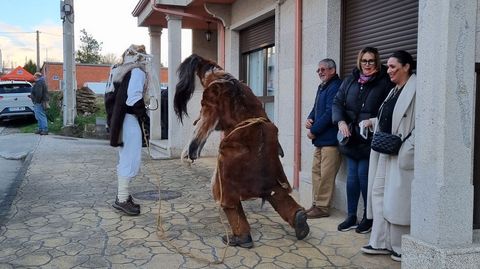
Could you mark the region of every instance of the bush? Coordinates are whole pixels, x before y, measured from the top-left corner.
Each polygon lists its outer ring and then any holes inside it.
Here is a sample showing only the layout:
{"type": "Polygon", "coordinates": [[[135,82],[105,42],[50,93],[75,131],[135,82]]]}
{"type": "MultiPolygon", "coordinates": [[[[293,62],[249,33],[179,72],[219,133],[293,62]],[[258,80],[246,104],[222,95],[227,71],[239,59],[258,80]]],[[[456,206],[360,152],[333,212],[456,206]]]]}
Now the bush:
{"type": "MultiPolygon", "coordinates": [[[[49,132],[54,133],[59,133],[61,130],[63,124],[62,113],[61,111],[62,105],[60,100],[61,92],[49,92],[50,101],[49,102],[50,108],[46,112],[48,123],[49,132]]],[[[32,133],[36,131],[38,125],[36,122],[25,126],[20,129],[24,133],[32,133]]]]}
{"type": "Polygon", "coordinates": [[[61,117],[62,113],[62,105],[60,96],[63,94],[60,92],[50,92],[49,95],[50,99],[49,103],[50,107],[46,112],[49,122],[53,122],[54,120],[55,119],[61,117]]]}

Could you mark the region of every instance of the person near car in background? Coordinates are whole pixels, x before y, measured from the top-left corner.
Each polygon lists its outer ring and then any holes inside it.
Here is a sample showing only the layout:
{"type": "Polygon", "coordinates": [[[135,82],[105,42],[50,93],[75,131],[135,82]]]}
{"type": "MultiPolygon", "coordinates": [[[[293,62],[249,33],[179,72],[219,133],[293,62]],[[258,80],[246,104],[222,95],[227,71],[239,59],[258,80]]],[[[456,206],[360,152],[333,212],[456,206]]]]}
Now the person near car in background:
{"type": "Polygon", "coordinates": [[[44,79],[40,72],[37,72],[34,74],[35,82],[32,88],[31,94],[31,98],[34,105],[34,111],[35,117],[38,123],[38,130],[34,133],[42,135],[48,135],[48,123],[45,108],[44,106],[48,103],[49,98],[48,93],[48,89],[44,79]]]}

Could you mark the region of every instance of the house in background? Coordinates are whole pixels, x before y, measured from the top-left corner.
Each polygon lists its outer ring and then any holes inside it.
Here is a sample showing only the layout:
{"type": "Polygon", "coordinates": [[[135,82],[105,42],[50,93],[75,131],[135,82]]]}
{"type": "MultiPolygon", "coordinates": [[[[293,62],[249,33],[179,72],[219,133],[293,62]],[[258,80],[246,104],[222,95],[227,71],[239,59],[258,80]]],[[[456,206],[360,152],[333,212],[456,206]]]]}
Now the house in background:
{"type": "MultiPolygon", "coordinates": [[[[162,29],[168,28],[169,95],[173,96],[177,79],[175,71],[181,62],[181,28],[192,29],[192,52],[216,61],[229,72],[247,83],[263,103],[268,115],[279,127],[279,139],[285,152],[284,169],[294,188],[297,199],[306,207],[311,203],[311,159],[313,148],[306,136],[303,123],[314,102],[315,91],[319,82],[315,72],[319,60],[329,57],[338,62],[338,70],[344,78],[354,66],[357,52],[365,46],[379,47],[383,64],[391,52],[401,49],[408,50],[418,61],[418,79],[416,100],[415,159],[415,179],[412,185],[411,233],[403,238],[402,268],[477,268],[480,263],[480,93],[480,34],[480,1],[438,0],[191,0],[139,0],[132,13],[138,20],[138,26],[149,28],[151,53],[160,64],[162,29]]],[[[189,104],[190,118],[180,123],[173,112],[173,100],[168,100],[168,139],[159,139],[159,128],[152,125],[151,144],[168,157],[178,157],[189,139],[193,121],[199,113],[202,91],[198,88],[189,104]]],[[[345,211],[345,167],[336,178],[334,206],[345,211]]],[[[213,136],[205,147],[202,153],[215,154],[220,136],[213,136]]]]}
{"type": "MultiPolygon", "coordinates": [[[[94,83],[96,90],[98,87],[98,83],[107,83],[111,65],[103,64],[81,64],[77,63],[75,72],[77,89],[87,85],[87,83],[94,83]]],[[[60,91],[62,87],[61,88],[61,83],[63,79],[63,62],[44,62],[41,71],[45,78],[49,91],[60,91]]],[[[167,68],[160,68],[159,79],[162,86],[168,85],[168,72],[167,68]]]]}
{"type": "MultiPolygon", "coordinates": [[[[107,82],[110,70],[111,65],[99,64],[78,64],[77,62],[75,72],[76,78],[76,82],[77,88],[81,88],[86,82],[107,82]]],[[[63,77],[63,62],[44,62],[41,71],[44,76],[49,89],[49,91],[59,91],[62,89],[61,84],[63,77]]]]}
{"type": "Polygon", "coordinates": [[[23,81],[34,82],[35,80],[33,75],[29,72],[20,66],[17,67],[8,73],[0,77],[0,80],[14,80],[23,81]]]}

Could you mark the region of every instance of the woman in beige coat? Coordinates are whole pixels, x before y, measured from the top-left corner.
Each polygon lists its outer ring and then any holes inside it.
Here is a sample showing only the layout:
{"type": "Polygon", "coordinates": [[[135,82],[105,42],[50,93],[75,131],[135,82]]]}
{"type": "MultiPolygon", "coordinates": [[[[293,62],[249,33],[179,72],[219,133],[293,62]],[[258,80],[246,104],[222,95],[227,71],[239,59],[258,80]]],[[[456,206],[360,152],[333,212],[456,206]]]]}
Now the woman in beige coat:
{"type": "Polygon", "coordinates": [[[391,91],[380,108],[378,117],[364,121],[364,126],[374,128],[374,132],[380,131],[398,135],[403,139],[407,138],[403,143],[397,155],[388,155],[371,150],[370,160],[367,202],[367,217],[374,219],[369,244],[361,249],[366,254],[382,254],[391,255],[392,260],[401,261],[401,235],[410,233],[410,216],[411,186],[414,175],[414,144],[416,76],[412,72],[416,65],[411,55],[405,51],[396,51],[388,60],[387,64],[389,77],[396,85],[391,91]]]}

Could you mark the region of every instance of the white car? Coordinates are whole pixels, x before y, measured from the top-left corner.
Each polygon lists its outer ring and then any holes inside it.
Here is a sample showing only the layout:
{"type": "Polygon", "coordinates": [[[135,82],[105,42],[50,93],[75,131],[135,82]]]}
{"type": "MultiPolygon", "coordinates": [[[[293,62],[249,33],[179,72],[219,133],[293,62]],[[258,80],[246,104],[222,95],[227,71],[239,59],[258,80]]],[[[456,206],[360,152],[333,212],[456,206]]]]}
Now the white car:
{"type": "Polygon", "coordinates": [[[32,88],[32,84],[28,82],[24,81],[0,81],[0,119],[10,118],[17,117],[30,117],[34,116],[33,104],[30,96],[32,88]]]}

